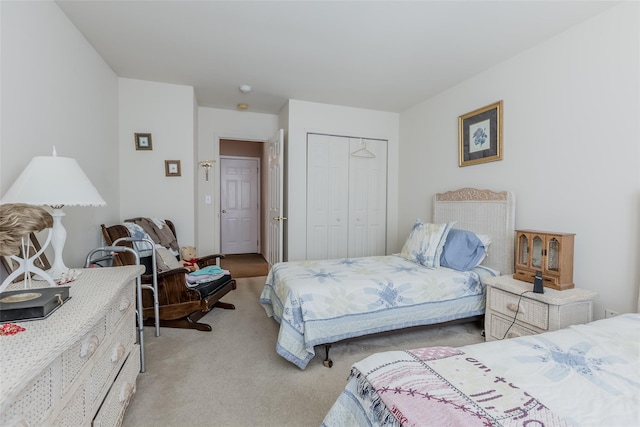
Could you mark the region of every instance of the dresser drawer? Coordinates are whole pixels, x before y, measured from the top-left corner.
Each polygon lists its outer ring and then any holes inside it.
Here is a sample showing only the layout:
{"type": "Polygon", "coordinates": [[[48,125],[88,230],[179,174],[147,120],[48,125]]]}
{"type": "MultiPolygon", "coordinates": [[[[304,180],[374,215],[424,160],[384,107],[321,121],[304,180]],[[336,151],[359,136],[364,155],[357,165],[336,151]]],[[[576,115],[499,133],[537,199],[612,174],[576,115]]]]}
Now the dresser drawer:
{"type": "Polygon", "coordinates": [[[93,422],[93,427],[114,426],[119,426],[122,422],[125,410],[131,398],[136,390],[136,379],[140,369],[140,347],[136,343],[133,347],[125,363],[103,404],[93,422]]]}
{"type": "Polygon", "coordinates": [[[59,416],[55,421],[53,425],[55,427],[79,426],[87,424],[87,417],[85,401],[85,389],[83,383],[64,408],[59,416]]]}
{"type": "MultiPolygon", "coordinates": [[[[135,326],[133,323],[125,322],[115,331],[113,339],[108,342],[104,347],[104,351],[96,361],[88,379],[86,385],[86,402],[88,408],[93,408],[100,403],[106,393],[107,389],[110,385],[126,359],[135,341],[135,326]]],[[[133,316],[129,314],[129,319],[133,316]]]]}
{"type": "Polygon", "coordinates": [[[75,380],[77,376],[91,359],[105,339],[107,329],[106,324],[106,318],[104,315],[92,329],[67,350],[62,354],[62,390],[63,394],[67,393],[71,385],[75,380]]]}
{"type": "Polygon", "coordinates": [[[128,312],[130,308],[135,306],[135,286],[131,285],[124,288],[114,300],[114,301],[110,307],[108,313],[107,323],[109,328],[114,328],[120,320],[128,312]]]}
{"type": "Polygon", "coordinates": [[[492,288],[489,293],[488,309],[504,314],[506,318],[512,318],[517,313],[517,320],[544,330],[548,330],[549,324],[549,305],[515,294],[492,288]]]}
{"type": "Polygon", "coordinates": [[[517,323],[512,324],[514,318],[508,319],[504,318],[491,312],[486,315],[491,316],[488,323],[490,326],[490,331],[488,331],[492,339],[499,340],[513,338],[521,336],[534,335],[538,333],[538,332],[527,328],[517,323]]]}
{"type": "Polygon", "coordinates": [[[45,369],[31,382],[30,382],[6,410],[0,413],[0,426],[38,426],[43,424],[43,420],[47,417],[53,406],[53,402],[56,398],[56,388],[54,385],[56,382],[56,378],[54,366],[59,366],[59,358],[56,362],[45,369]]]}

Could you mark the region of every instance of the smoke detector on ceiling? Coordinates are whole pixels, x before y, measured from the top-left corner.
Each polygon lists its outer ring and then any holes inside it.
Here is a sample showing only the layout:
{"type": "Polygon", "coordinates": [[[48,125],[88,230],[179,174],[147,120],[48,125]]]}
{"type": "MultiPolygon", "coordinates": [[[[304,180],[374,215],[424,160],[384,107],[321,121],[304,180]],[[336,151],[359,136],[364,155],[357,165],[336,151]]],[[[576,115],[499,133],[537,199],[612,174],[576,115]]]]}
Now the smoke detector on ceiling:
{"type": "Polygon", "coordinates": [[[241,85],[239,88],[240,91],[245,94],[250,92],[252,88],[250,87],[252,86],[248,85],[244,84],[246,85],[241,85]]]}

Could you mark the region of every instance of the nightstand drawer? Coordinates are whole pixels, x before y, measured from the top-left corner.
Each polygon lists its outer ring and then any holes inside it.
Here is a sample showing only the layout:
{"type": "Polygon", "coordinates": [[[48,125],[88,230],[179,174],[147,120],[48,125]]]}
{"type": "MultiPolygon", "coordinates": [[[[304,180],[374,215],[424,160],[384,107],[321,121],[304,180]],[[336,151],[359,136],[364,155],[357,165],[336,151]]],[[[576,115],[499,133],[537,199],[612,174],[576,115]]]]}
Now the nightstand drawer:
{"type": "Polygon", "coordinates": [[[542,303],[519,295],[493,288],[489,294],[488,309],[503,314],[507,318],[513,319],[517,311],[517,320],[544,330],[548,330],[549,312],[549,305],[542,303]]]}
{"type": "Polygon", "coordinates": [[[513,338],[521,336],[534,335],[539,333],[535,331],[522,326],[517,323],[512,324],[514,318],[506,319],[493,313],[487,313],[491,318],[487,324],[491,325],[489,333],[492,339],[499,340],[513,338]]]}

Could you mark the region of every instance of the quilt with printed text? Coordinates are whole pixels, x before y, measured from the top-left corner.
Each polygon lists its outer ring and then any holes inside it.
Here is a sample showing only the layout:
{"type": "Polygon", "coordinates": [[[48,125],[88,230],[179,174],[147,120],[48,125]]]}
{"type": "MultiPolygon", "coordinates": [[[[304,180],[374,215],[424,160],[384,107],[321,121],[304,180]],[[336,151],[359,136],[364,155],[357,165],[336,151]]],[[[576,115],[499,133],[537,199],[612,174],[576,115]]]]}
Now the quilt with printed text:
{"type": "Polygon", "coordinates": [[[422,325],[434,324],[484,314],[485,290],[481,282],[481,277],[497,275],[495,271],[482,266],[462,272],[446,268],[430,269],[395,255],[345,259],[276,263],[270,270],[259,301],[268,315],[273,317],[281,325],[275,351],[303,370],[315,354],[314,346],[375,333],[422,325]]]}
{"type": "Polygon", "coordinates": [[[638,426],[640,421],[640,314],[626,314],[614,318],[602,320],[553,332],[456,348],[430,347],[412,350],[376,353],[353,365],[347,386],[324,419],[323,426],[475,426],[638,426]]]}

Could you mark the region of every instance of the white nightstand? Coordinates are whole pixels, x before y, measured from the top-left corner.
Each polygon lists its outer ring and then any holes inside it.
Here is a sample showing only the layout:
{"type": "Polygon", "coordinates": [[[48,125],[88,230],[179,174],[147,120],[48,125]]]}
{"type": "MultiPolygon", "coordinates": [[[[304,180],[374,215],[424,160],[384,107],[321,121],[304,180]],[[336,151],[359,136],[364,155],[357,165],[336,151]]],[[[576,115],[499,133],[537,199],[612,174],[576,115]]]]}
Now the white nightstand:
{"type": "Polygon", "coordinates": [[[513,279],[511,275],[504,276],[487,278],[483,281],[487,287],[487,293],[485,317],[485,330],[486,340],[490,341],[527,335],[531,335],[561,329],[570,325],[586,323],[593,320],[593,301],[597,293],[583,289],[575,288],[559,291],[545,287],[543,294],[532,293],[533,284],[513,279]],[[513,323],[517,311],[516,323],[513,323]]]}

